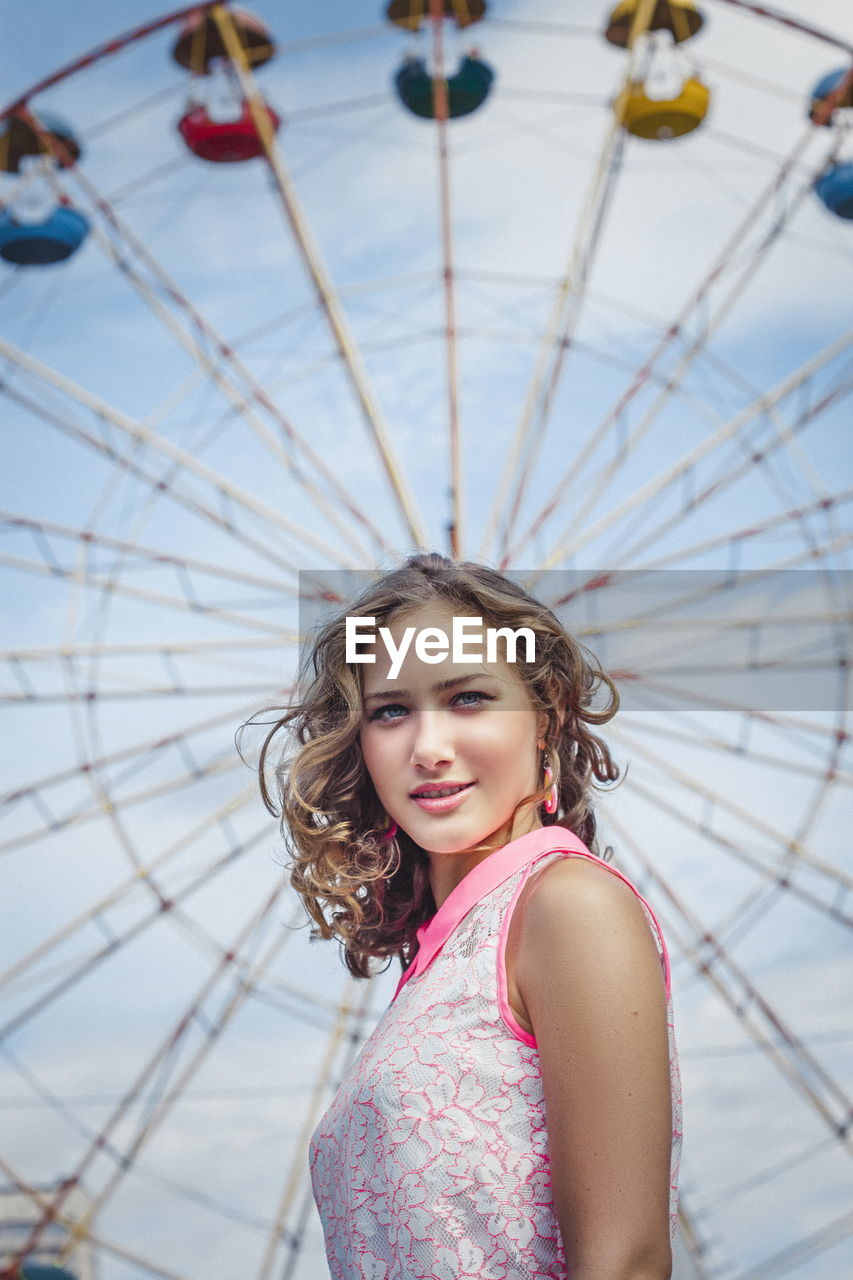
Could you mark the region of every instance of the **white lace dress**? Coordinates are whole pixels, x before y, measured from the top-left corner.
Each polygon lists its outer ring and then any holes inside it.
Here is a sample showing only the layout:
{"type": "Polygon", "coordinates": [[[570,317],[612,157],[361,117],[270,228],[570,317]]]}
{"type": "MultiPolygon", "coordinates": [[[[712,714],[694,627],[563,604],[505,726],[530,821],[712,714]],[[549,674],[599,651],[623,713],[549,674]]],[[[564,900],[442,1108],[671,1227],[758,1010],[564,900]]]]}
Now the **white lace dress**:
{"type": "Polygon", "coordinates": [[[675,1236],[682,1129],[681,1086],[673,1027],[669,960],[660,927],[650,907],[626,877],[594,855],[568,829],[551,826],[517,838],[475,866],[420,931],[417,958],[402,977],[393,1000],[349,1070],[310,1141],[310,1163],[313,1191],[323,1226],[332,1280],[566,1280],[568,1273],[552,1199],[542,1083],[535,1038],[518,1025],[508,1004],[504,951],[513,906],[531,869],[564,856],[583,856],[628,883],[643,904],[658,947],[666,983],[673,1126],[670,1173],[671,1234],[675,1236]]]}

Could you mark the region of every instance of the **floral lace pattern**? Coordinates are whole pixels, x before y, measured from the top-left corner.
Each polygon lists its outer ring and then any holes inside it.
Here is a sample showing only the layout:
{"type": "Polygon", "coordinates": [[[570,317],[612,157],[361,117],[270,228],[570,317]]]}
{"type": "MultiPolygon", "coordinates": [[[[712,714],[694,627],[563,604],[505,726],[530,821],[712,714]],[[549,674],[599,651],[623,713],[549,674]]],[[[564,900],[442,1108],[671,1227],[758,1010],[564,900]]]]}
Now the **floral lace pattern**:
{"type": "MultiPolygon", "coordinates": [[[[426,968],[404,985],[361,1050],[310,1141],[310,1164],[313,1189],[324,1230],[332,1280],[566,1280],[568,1273],[552,1199],[542,1083],[536,1046],[523,1042],[503,1018],[499,1002],[499,940],[506,913],[531,866],[578,853],[554,850],[531,860],[473,905],[426,968]]],[[[671,1234],[675,1235],[681,1143],[681,1090],[670,995],[667,999],[673,1122],[670,1208],[671,1234]]],[[[664,964],[665,946],[652,913],[643,902],[664,964]]]]}

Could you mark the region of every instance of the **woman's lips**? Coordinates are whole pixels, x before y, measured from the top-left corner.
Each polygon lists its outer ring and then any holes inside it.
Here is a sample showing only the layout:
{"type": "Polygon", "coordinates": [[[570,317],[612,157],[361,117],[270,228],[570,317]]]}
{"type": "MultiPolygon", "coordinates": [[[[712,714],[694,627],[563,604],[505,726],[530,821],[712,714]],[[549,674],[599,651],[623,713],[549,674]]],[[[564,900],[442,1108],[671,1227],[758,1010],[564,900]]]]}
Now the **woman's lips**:
{"type": "MultiPolygon", "coordinates": [[[[433,797],[428,793],[424,795],[414,795],[410,797],[422,810],[429,812],[445,812],[456,808],[475,784],[473,782],[464,785],[460,790],[448,796],[433,797]]],[[[446,788],[435,788],[440,791],[446,788]]]]}

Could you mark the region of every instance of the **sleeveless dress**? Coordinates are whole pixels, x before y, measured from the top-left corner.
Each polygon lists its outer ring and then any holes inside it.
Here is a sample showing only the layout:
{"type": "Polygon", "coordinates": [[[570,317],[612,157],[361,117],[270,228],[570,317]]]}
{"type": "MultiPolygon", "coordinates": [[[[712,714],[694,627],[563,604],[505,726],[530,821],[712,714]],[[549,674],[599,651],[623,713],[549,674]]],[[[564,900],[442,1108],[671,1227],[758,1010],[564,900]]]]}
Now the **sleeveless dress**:
{"type": "Polygon", "coordinates": [[[669,959],[662,933],[652,910],[627,878],[594,854],[568,829],[552,825],[520,836],[478,863],[452,891],[435,915],[418,929],[419,951],[399,982],[395,996],[356,1058],[310,1140],[309,1159],[313,1191],[323,1227],[331,1276],[336,1280],[565,1280],[568,1272],[551,1193],[543,1090],[535,1038],[518,1025],[508,1003],[504,953],[513,906],[531,870],[563,856],[588,858],[629,885],[642,903],[657,943],[666,985],[673,1126],[670,1171],[670,1238],[675,1238],[682,1129],[681,1085],[673,1025],[669,959]]]}

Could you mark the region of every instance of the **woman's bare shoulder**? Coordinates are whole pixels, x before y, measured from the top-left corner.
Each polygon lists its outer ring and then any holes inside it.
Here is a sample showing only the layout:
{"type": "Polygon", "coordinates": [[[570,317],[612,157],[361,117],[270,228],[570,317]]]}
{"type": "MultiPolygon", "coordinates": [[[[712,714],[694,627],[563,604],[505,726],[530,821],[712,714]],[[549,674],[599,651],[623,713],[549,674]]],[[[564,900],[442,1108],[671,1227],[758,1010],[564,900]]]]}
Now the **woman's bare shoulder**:
{"type": "Polygon", "coordinates": [[[635,914],[644,912],[638,895],[627,881],[608,864],[600,860],[577,855],[556,859],[540,869],[533,868],[522,895],[529,913],[535,906],[535,913],[544,923],[555,914],[589,912],[597,913],[620,909],[635,914]]]}
{"type": "Polygon", "coordinates": [[[532,873],[518,904],[520,909],[516,929],[517,976],[521,987],[550,971],[562,963],[570,966],[596,964],[634,970],[638,962],[646,966],[645,972],[657,983],[660,977],[660,957],[645,909],[635,889],[604,863],[583,857],[569,857],[556,860],[532,873]]]}

